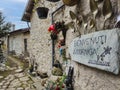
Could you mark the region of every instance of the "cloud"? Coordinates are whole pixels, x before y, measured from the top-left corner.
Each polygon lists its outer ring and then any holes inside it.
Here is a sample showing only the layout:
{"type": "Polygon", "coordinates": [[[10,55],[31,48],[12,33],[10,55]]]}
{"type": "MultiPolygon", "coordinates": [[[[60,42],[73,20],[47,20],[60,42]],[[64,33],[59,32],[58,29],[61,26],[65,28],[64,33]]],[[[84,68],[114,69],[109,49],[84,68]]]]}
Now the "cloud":
{"type": "Polygon", "coordinates": [[[20,28],[27,27],[27,24],[23,22],[21,22],[22,15],[24,11],[25,6],[28,0],[0,0],[0,12],[4,12],[3,13],[5,17],[5,21],[8,22],[10,22],[16,25],[16,29],[20,28]]]}
{"type": "Polygon", "coordinates": [[[12,2],[21,3],[25,3],[29,0],[11,0],[12,2]]]}
{"type": "Polygon", "coordinates": [[[8,16],[9,19],[21,19],[21,17],[19,16],[8,16]]]}
{"type": "Polygon", "coordinates": [[[27,28],[28,27],[26,22],[20,21],[15,21],[11,23],[15,24],[15,29],[18,30],[16,29],[27,28]]]}
{"type": "Polygon", "coordinates": [[[0,8],[0,12],[3,12],[4,10],[4,8],[0,8]]]}

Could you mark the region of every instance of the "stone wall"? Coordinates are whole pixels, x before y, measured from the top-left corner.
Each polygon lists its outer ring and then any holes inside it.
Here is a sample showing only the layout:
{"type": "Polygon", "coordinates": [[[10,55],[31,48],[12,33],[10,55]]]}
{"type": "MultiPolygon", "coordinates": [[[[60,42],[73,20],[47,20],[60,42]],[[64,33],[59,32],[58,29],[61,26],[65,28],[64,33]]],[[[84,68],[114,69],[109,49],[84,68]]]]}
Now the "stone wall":
{"type": "Polygon", "coordinates": [[[31,52],[30,50],[31,61],[29,62],[33,63],[34,63],[34,62],[38,64],[38,70],[42,72],[50,72],[50,71],[52,68],[52,47],[51,42],[50,33],[48,33],[48,28],[51,24],[52,23],[51,18],[51,13],[59,7],[57,6],[60,6],[59,2],[53,3],[50,2],[45,0],[41,0],[41,3],[40,1],[39,6],[43,7],[44,6],[48,8],[49,8],[48,16],[47,19],[39,19],[36,12],[33,12],[31,20],[31,24],[30,39],[31,40],[30,43],[31,41],[30,46],[31,46],[30,48],[31,52]],[[44,4],[40,4],[43,2],[44,2],[44,4]]]}
{"type": "Polygon", "coordinates": [[[29,36],[30,38],[29,34],[25,34],[21,33],[20,34],[16,34],[16,35],[13,34],[9,36],[9,51],[12,52],[10,51],[15,51],[16,55],[19,56],[19,55],[24,53],[25,52],[24,43],[24,39],[27,39],[27,46],[28,44],[27,49],[29,53],[29,44],[30,46],[29,41],[29,36]]]}
{"type": "MultiPolygon", "coordinates": [[[[49,8],[49,12],[48,17],[47,19],[39,19],[37,16],[36,12],[33,12],[31,20],[31,31],[30,33],[31,37],[31,41],[30,46],[31,44],[30,52],[32,61],[33,63],[33,59],[37,64],[38,62],[38,70],[40,71],[47,72],[51,72],[52,60],[52,55],[51,50],[52,48],[50,39],[50,35],[47,31],[51,23],[51,12],[53,12],[60,4],[58,3],[62,3],[61,1],[56,3],[52,3],[45,0],[44,3],[45,3],[44,7],[45,6],[49,8]]],[[[74,67],[75,71],[74,75],[75,85],[75,90],[119,90],[120,88],[120,75],[114,75],[110,73],[96,69],[85,66],[81,64],[77,63],[73,61],[69,61],[74,67]]],[[[91,18],[93,18],[93,15],[90,13],[89,0],[80,0],[80,1],[78,4],[78,5],[72,7],[66,6],[59,12],[55,14],[54,19],[56,21],[60,21],[64,20],[66,24],[72,21],[72,20],[70,17],[69,12],[70,10],[74,12],[78,17],[80,20],[82,14],[83,16],[85,21],[88,22],[89,25],[91,18]]],[[[96,16],[96,24],[97,30],[95,27],[91,29],[89,27],[91,26],[87,25],[89,26],[86,28],[84,28],[83,23],[76,28],[80,30],[81,34],[85,34],[97,31],[103,30],[103,25],[104,17],[101,12],[102,12],[103,1],[102,3],[101,1],[98,6],[100,10],[99,15],[96,16]]],[[[116,16],[118,13],[117,9],[118,7],[116,6],[119,6],[117,2],[120,0],[111,0],[113,8],[113,17],[106,21],[104,29],[109,29],[114,28],[114,25],[116,21],[116,16]]],[[[77,34],[77,30],[74,34],[73,30],[74,30],[73,28],[69,28],[67,32],[66,43],[66,47],[67,55],[65,56],[69,57],[68,48],[67,48],[70,44],[70,43],[74,38],[78,36],[77,34]]],[[[56,53],[58,49],[56,47],[56,53]]]]}

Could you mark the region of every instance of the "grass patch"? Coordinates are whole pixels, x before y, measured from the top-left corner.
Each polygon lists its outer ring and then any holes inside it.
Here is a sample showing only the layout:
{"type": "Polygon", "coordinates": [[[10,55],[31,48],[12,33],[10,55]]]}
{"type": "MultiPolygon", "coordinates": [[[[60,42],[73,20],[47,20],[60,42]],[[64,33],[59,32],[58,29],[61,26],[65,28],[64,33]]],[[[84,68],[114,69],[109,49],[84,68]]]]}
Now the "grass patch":
{"type": "Polygon", "coordinates": [[[5,64],[10,67],[17,67],[17,64],[11,60],[9,59],[7,59],[7,62],[5,64]]]}
{"type": "MultiPolygon", "coordinates": [[[[0,81],[1,83],[2,80],[10,74],[13,74],[14,72],[14,70],[6,70],[4,71],[0,71],[0,76],[3,76],[4,78],[1,78],[0,81]]],[[[13,67],[17,67],[17,64],[12,61],[13,60],[7,59],[6,63],[5,64],[6,66],[13,67]]]]}
{"type": "Polygon", "coordinates": [[[4,77],[0,79],[0,82],[6,77],[10,74],[13,74],[15,72],[13,71],[8,70],[6,71],[0,71],[0,76],[4,76],[4,77]]]}
{"type": "Polygon", "coordinates": [[[9,60],[10,59],[19,66],[23,69],[25,69],[29,67],[29,63],[28,63],[23,60],[22,60],[15,56],[9,56],[9,60]]]}
{"type": "MultiPolygon", "coordinates": [[[[21,60],[17,58],[11,56],[9,57],[8,57],[6,62],[5,65],[10,67],[11,68],[16,67],[20,67],[24,70],[28,68],[29,64],[28,63],[21,60]]],[[[0,79],[0,83],[5,77],[6,77],[11,74],[12,74],[16,73],[14,71],[16,70],[8,70],[4,71],[0,71],[0,76],[3,76],[4,78],[0,79]]]]}

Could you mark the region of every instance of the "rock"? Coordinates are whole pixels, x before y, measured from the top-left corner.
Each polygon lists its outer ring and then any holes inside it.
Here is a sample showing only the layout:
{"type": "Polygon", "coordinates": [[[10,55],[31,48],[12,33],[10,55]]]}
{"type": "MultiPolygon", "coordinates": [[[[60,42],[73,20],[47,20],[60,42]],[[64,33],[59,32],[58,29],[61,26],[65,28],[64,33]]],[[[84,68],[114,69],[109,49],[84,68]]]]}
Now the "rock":
{"type": "Polygon", "coordinates": [[[17,67],[13,67],[11,68],[10,66],[9,70],[13,70],[17,69],[17,67]]]}
{"type": "Polygon", "coordinates": [[[24,88],[20,87],[15,90],[24,90],[24,88]]]}
{"type": "Polygon", "coordinates": [[[33,85],[34,89],[37,90],[45,90],[43,88],[45,87],[41,86],[41,82],[35,82],[33,85]]]}
{"type": "Polygon", "coordinates": [[[0,79],[4,78],[4,76],[0,76],[0,79]]]}
{"type": "Polygon", "coordinates": [[[3,86],[1,87],[5,89],[7,88],[7,85],[5,85],[3,86]]]}
{"type": "Polygon", "coordinates": [[[7,77],[3,79],[7,80],[10,79],[8,78],[10,77],[7,77]]]}
{"type": "Polygon", "coordinates": [[[29,83],[27,81],[23,81],[22,84],[22,85],[27,84],[29,83]]]}
{"type": "Polygon", "coordinates": [[[10,78],[13,78],[15,76],[11,74],[7,76],[10,78]]]}
{"type": "Polygon", "coordinates": [[[31,74],[32,76],[36,76],[37,73],[36,72],[32,72],[31,74]]]}
{"type": "Polygon", "coordinates": [[[16,73],[20,73],[23,72],[23,69],[20,68],[20,69],[15,70],[16,73]]]}
{"type": "Polygon", "coordinates": [[[11,82],[13,79],[14,81],[14,77],[7,80],[11,82]]]}
{"type": "Polygon", "coordinates": [[[15,76],[21,78],[19,77],[24,77],[26,75],[23,73],[19,73],[15,74],[15,76]]]}
{"type": "Polygon", "coordinates": [[[21,86],[21,82],[17,79],[16,79],[12,81],[10,85],[10,87],[17,87],[21,86]]]}
{"type": "Polygon", "coordinates": [[[34,82],[30,80],[26,83],[31,84],[34,82]]]}
{"type": "Polygon", "coordinates": [[[23,84],[22,87],[25,88],[29,86],[27,84],[23,84]]]}
{"type": "Polygon", "coordinates": [[[8,66],[5,67],[9,70],[10,70],[10,67],[8,66]]]}
{"type": "Polygon", "coordinates": [[[30,88],[28,87],[26,87],[25,90],[30,90],[30,88]]]}
{"type": "Polygon", "coordinates": [[[29,79],[27,76],[25,77],[20,78],[20,81],[28,81],[29,79]]]}
{"type": "MultiPolygon", "coordinates": [[[[5,89],[8,90],[17,90],[14,88],[7,88],[9,89],[5,89]]],[[[0,88],[0,90],[1,90],[1,89],[0,88]]]]}
{"type": "Polygon", "coordinates": [[[10,83],[11,82],[8,82],[4,83],[4,85],[8,86],[10,83]]]}
{"type": "Polygon", "coordinates": [[[3,71],[8,70],[5,64],[4,63],[0,63],[0,70],[3,71]]]}
{"type": "Polygon", "coordinates": [[[0,85],[1,86],[4,84],[1,82],[0,85]]]}
{"type": "Polygon", "coordinates": [[[41,77],[41,79],[46,78],[48,77],[47,73],[43,73],[39,71],[37,71],[37,75],[41,77]]]}
{"type": "Polygon", "coordinates": [[[10,75],[6,78],[9,78],[8,81],[12,81],[15,77],[14,75],[10,75]]]}
{"type": "Polygon", "coordinates": [[[6,81],[5,80],[0,83],[2,84],[3,86],[6,81]]]}

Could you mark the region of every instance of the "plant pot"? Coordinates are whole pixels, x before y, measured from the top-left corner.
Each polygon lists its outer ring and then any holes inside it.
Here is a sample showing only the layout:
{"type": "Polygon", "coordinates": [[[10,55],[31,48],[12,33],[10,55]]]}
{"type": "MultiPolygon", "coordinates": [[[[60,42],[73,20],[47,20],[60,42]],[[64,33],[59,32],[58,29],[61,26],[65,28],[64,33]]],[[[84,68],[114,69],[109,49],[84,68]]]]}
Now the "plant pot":
{"type": "Polygon", "coordinates": [[[46,78],[48,77],[47,73],[44,73],[37,71],[37,75],[41,77],[41,79],[46,78]]]}
{"type": "Polygon", "coordinates": [[[62,0],[65,5],[72,6],[78,3],[79,0],[62,0]]]}
{"type": "Polygon", "coordinates": [[[62,76],[63,75],[63,71],[59,68],[53,67],[52,70],[52,74],[56,76],[62,76]]]}
{"type": "Polygon", "coordinates": [[[59,0],[46,0],[52,2],[57,2],[61,0],[59,0]]]}
{"type": "Polygon", "coordinates": [[[36,10],[39,18],[42,19],[46,19],[48,14],[49,9],[45,7],[38,7],[36,10]]]}

